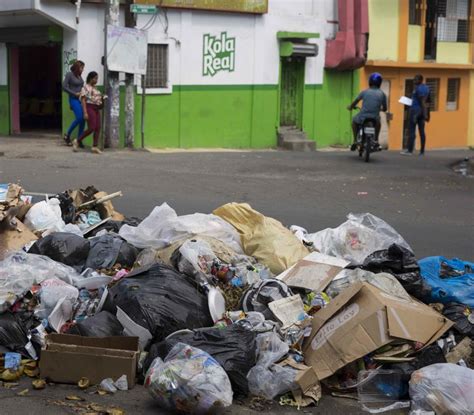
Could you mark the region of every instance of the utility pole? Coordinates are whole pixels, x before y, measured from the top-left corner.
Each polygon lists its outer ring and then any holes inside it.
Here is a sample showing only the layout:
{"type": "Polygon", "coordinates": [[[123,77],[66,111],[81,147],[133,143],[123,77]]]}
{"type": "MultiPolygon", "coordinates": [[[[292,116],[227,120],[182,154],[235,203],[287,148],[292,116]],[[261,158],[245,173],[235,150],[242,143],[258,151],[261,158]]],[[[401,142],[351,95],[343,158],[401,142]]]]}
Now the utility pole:
{"type": "Polygon", "coordinates": [[[114,45],[110,45],[107,40],[107,25],[118,26],[119,24],[119,18],[120,0],[106,0],[105,31],[104,29],[105,43],[105,62],[107,74],[106,85],[105,85],[108,97],[105,108],[106,114],[105,119],[106,123],[105,128],[105,142],[104,144],[106,148],[117,148],[119,145],[119,140],[120,128],[119,130],[120,103],[119,72],[108,71],[107,59],[110,49],[114,45]]]}
{"type": "MultiPolygon", "coordinates": [[[[134,143],[135,112],[134,91],[134,74],[130,74],[126,73],[125,78],[125,146],[128,148],[134,148],[134,143]]],[[[125,21],[125,26],[133,28],[136,26],[135,16],[130,10],[130,5],[133,1],[129,0],[126,2],[125,21]]]]}

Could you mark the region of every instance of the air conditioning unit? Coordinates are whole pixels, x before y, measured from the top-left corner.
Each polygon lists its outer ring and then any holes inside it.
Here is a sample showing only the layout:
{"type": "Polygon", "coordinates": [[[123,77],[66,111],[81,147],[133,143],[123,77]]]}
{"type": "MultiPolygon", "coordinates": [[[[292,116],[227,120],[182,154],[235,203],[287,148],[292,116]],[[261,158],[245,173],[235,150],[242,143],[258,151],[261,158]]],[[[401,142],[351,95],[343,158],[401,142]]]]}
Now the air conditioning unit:
{"type": "Polygon", "coordinates": [[[319,49],[317,44],[312,43],[302,42],[285,41],[280,43],[280,55],[283,57],[314,57],[318,55],[319,49]]]}

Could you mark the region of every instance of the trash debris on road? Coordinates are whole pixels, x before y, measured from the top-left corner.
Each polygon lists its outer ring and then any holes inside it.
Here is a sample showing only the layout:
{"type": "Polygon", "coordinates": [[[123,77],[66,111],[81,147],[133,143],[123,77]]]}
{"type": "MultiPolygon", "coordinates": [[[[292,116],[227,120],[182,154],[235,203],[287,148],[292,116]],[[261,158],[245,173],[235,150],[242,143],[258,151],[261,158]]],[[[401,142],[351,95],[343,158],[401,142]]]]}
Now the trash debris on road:
{"type": "MultiPolygon", "coordinates": [[[[410,406],[414,411],[433,411],[438,414],[472,413],[473,368],[474,310],[474,262],[437,256],[419,260],[403,237],[385,221],[369,213],[347,215],[347,221],[336,228],[310,232],[296,225],[290,228],[244,204],[229,203],[208,214],[201,213],[179,216],[166,202],[154,208],[146,219],[127,218],[115,210],[112,200],[123,195],[120,191],[108,194],[92,186],[60,192],[34,204],[18,184],[0,184],[0,377],[6,387],[24,376],[31,377],[33,390],[47,389],[48,382],[75,384],[77,390],[112,397],[143,382],[159,407],[183,413],[205,413],[230,406],[234,397],[254,396],[249,406],[274,402],[299,408],[315,404],[328,393],[358,399],[363,409],[374,414],[410,406]]],[[[120,414],[123,410],[87,403],[81,396],[70,396],[53,404],[83,411],[120,414]]]]}

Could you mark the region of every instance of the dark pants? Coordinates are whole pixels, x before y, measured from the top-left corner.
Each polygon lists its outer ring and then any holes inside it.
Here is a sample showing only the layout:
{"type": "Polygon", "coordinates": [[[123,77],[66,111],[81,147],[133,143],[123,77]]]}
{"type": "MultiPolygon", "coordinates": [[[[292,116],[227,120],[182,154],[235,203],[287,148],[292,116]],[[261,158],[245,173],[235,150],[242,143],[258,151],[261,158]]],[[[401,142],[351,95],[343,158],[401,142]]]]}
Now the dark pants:
{"type": "Polygon", "coordinates": [[[408,141],[407,150],[412,153],[414,151],[416,136],[416,127],[418,126],[420,137],[420,144],[421,142],[420,151],[422,153],[424,153],[426,140],[425,129],[425,119],[422,108],[411,108],[409,112],[409,139],[408,141]]]}
{"type": "Polygon", "coordinates": [[[98,106],[93,104],[87,104],[88,124],[88,129],[79,137],[78,141],[81,142],[85,138],[92,133],[94,133],[93,138],[93,147],[97,147],[99,143],[99,138],[100,134],[101,124],[100,110],[98,106]]]}

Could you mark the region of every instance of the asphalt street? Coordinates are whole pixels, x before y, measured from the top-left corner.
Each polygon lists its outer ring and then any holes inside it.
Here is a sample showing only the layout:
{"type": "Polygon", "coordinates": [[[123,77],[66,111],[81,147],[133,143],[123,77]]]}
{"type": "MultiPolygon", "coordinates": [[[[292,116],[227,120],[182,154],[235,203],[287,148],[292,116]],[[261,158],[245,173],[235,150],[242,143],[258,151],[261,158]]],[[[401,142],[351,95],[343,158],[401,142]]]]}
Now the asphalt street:
{"type": "MultiPolygon", "coordinates": [[[[382,218],[395,228],[410,244],[418,258],[436,255],[474,260],[474,180],[456,175],[449,167],[455,162],[474,155],[471,150],[433,151],[422,157],[404,157],[395,152],[383,152],[374,155],[370,163],[365,163],[354,154],[347,151],[300,153],[278,151],[232,152],[174,152],[112,151],[99,155],[82,152],[75,154],[68,148],[53,141],[18,138],[0,138],[0,183],[19,182],[28,192],[51,193],[91,185],[108,192],[123,191],[124,196],[114,202],[116,209],[128,216],[144,217],[157,205],[166,202],[180,214],[199,212],[206,213],[227,202],[246,202],[263,213],[281,220],[286,226],[297,224],[312,232],[341,224],[349,212],[370,212],[382,218]]],[[[74,387],[52,386],[43,391],[29,391],[25,397],[17,397],[17,392],[31,387],[26,379],[16,390],[0,389],[1,414],[24,414],[28,413],[61,414],[74,413],[72,408],[61,404],[67,395],[80,393],[87,401],[120,407],[130,414],[156,414],[165,412],[158,410],[142,387],[105,397],[79,392],[74,387]]],[[[316,414],[362,414],[355,401],[324,396],[319,407],[307,411],[316,414]]],[[[293,409],[275,404],[271,407],[255,411],[236,404],[228,413],[296,413],[293,409]]]]}

